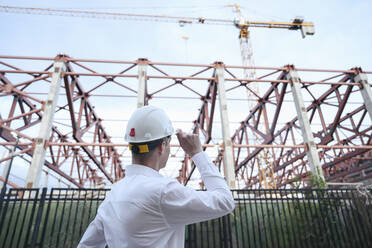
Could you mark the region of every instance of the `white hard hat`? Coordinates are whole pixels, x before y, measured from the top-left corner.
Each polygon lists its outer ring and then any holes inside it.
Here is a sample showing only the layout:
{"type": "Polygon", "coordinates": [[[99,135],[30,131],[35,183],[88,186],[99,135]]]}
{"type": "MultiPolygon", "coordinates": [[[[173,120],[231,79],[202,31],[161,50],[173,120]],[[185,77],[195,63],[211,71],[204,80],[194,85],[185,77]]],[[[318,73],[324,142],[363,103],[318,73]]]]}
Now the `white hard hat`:
{"type": "Polygon", "coordinates": [[[159,108],[152,106],[145,106],[140,108],[139,108],[133,113],[128,122],[125,135],[125,140],[130,143],[144,143],[156,140],[172,135],[174,132],[171,121],[163,110],[159,108]]]}

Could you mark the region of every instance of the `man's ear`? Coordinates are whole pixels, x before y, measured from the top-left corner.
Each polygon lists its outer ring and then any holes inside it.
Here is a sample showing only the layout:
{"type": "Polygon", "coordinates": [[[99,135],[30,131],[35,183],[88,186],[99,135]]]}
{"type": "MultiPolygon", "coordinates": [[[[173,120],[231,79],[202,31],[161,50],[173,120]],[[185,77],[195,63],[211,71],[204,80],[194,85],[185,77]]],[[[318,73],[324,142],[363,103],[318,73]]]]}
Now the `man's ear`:
{"type": "Polygon", "coordinates": [[[158,149],[159,154],[162,154],[164,152],[165,148],[165,142],[163,141],[159,144],[158,149]]]}

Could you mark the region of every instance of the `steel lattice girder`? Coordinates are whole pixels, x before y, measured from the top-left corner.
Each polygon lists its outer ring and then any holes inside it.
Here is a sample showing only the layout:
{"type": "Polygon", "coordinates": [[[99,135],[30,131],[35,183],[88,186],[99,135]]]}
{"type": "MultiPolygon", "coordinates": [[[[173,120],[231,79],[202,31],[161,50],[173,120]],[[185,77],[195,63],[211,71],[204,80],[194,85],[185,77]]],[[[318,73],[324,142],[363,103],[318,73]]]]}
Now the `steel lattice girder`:
{"type": "MultiPolygon", "coordinates": [[[[110,138],[107,134],[102,125],[101,120],[95,112],[92,105],[89,100],[89,95],[83,89],[79,82],[78,78],[72,75],[69,77],[64,77],[65,87],[72,127],[73,129],[73,138],[78,142],[84,142],[83,136],[91,129],[94,129],[94,133],[93,142],[110,143],[110,138]],[[78,114],[75,113],[74,104],[72,103],[80,101],[78,114]],[[85,120],[85,125],[82,125],[82,120],[85,120]]],[[[122,177],[121,161],[120,161],[118,153],[114,147],[99,147],[100,160],[94,154],[95,147],[91,147],[83,146],[82,149],[103,173],[108,180],[112,183],[122,177]],[[110,172],[106,171],[109,162],[112,162],[111,167],[114,171],[115,179],[113,179],[110,172]]],[[[72,67],[67,63],[67,72],[73,72],[72,67]]]]}
{"type": "MultiPolygon", "coordinates": [[[[99,147],[100,160],[97,159],[90,148],[85,146],[80,149],[68,145],[59,147],[57,152],[53,151],[52,147],[48,147],[50,160],[45,160],[45,165],[52,170],[78,187],[83,187],[86,181],[90,181],[95,185],[101,182],[103,178],[97,175],[96,171],[90,164],[91,160],[100,169],[109,181],[113,182],[118,180],[123,177],[123,171],[119,157],[114,147],[99,147]],[[72,162],[68,169],[63,170],[59,168],[72,156],[72,162]],[[77,179],[73,178],[72,173],[74,169],[77,173],[77,179]],[[84,152],[89,156],[90,160],[85,159],[83,154],[84,152]],[[109,171],[104,167],[110,167],[109,171]],[[114,178],[111,176],[114,172],[114,178]]],[[[5,95],[13,96],[13,102],[10,109],[8,118],[1,120],[1,137],[8,141],[15,141],[15,138],[9,133],[12,131],[19,133],[21,137],[26,138],[31,141],[33,139],[20,133],[41,122],[42,117],[43,101],[36,99],[28,94],[19,90],[3,74],[0,74],[1,82],[2,82],[5,95]],[[16,120],[22,118],[23,120],[23,125],[16,128],[12,128],[12,121],[16,120]],[[18,106],[22,114],[18,116],[13,116],[14,112],[18,106]],[[36,109],[34,102],[40,103],[41,107],[36,109]]],[[[70,113],[73,130],[73,138],[78,142],[84,142],[83,136],[90,128],[94,128],[94,140],[105,143],[110,143],[110,139],[103,128],[97,115],[94,111],[88,99],[88,95],[82,88],[75,76],[64,76],[65,87],[68,106],[61,106],[56,112],[67,108],[70,113]],[[80,109],[75,122],[75,115],[72,103],[81,100],[80,109]],[[81,126],[81,120],[86,122],[81,126]],[[74,100],[71,95],[74,95],[74,100]]],[[[49,142],[66,142],[71,141],[68,134],[63,134],[54,125],[49,142]]],[[[35,77],[35,79],[22,84],[25,88],[31,84],[43,80],[48,81],[48,77],[35,77]]],[[[28,147],[19,146],[20,149],[27,150],[27,154],[33,156],[33,145],[28,147]]],[[[73,71],[67,62],[68,71],[73,71]]],[[[52,68],[49,65],[47,69],[52,68]]],[[[63,58],[57,57],[58,60],[63,58]]]]}
{"type": "MultiPolygon", "coordinates": [[[[123,177],[124,173],[120,158],[121,154],[115,149],[122,144],[112,144],[111,139],[102,124],[102,120],[94,109],[91,97],[97,89],[110,85],[117,85],[132,93],[131,97],[136,97],[137,91],[131,86],[116,79],[138,78],[138,74],[128,74],[140,62],[147,65],[148,72],[146,76],[147,84],[145,95],[145,104],[150,103],[157,97],[173,88],[178,87],[194,94],[202,102],[192,128],[194,133],[199,133],[203,139],[205,150],[218,149],[215,165],[222,167],[222,145],[210,145],[211,140],[217,140],[214,115],[217,96],[215,69],[215,64],[205,65],[157,63],[141,59],[137,61],[111,61],[74,59],[63,55],[56,58],[66,63],[67,70],[63,75],[63,93],[66,103],[58,105],[56,112],[68,111],[69,115],[69,129],[61,131],[61,126],[54,126],[49,142],[48,155],[45,165],[78,187],[85,187],[87,182],[99,183],[103,181],[115,181],[123,177]],[[93,63],[108,65],[119,65],[120,73],[101,73],[91,67],[93,63]],[[85,77],[104,80],[84,92],[80,80],[85,77]],[[173,68],[196,69],[186,77],[180,69],[181,75],[174,75],[173,68]],[[154,80],[171,81],[166,86],[151,90],[154,80]],[[204,95],[191,84],[191,80],[199,82],[206,81],[204,85],[204,95]]],[[[256,105],[253,109],[240,108],[248,114],[232,137],[236,174],[246,182],[246,187],[260,187],[257,164],[262,158],[263,151],[267,150],[267,159],[273,167],[275,181],[279,187],[285,187],[299,180],[307,180],[308,170],[305,150],[302,142],[298,140],[299,125],[296,117],[287,118],[284,124],[282,115],[289,111],[286,102],[291,102],[289,82],[286,78],[289,67],[272,68],[268,67],[254,67],[260,75],[255,79],[238,78],[244,66],[225,66],[225,81],[232,85],[226,93],[244,89],[250,90],[250,83],[255,82],[267,86],[263,93],[254,92],[256,105]],[[255,137],[255,141],[250,140],[255,137]]],[[[306,109],[312,126],[318,120],[322,128],[313,132],[318,148],[319,154],[327,180],[334,181],[348,180],[352,181],[370,178],[370,150],[362,148],[371,145],[371,122],[368,118],[367,110],[360,99],[355,109],[350,109],[350,97],[360,93],[359,84],[353,81],[355,76],[363,72],[358,68],[348,70],[296,69],[300,73],[331,74],[326,78],[309,81],[301,80],[303,94],[312,100],[306,109]],[[333,111],[323,110],[331,106],[333,111]],[[336,78],[342,78],[337,81],[329,81],[336,78]]],[[[33,151],[33,138],[29,131],[39,124],[43,114],[43,101],[26,90],[34,85],[41,82],[48,84],[51,73],[52,63],[40,70],[22,70],[1,60],[2,67],[0,71],[1,82],[0,97],[13,98],[7,109],[7,118],[2,114],[0,124],[1,137],[6,141],[14,143],[15,139],[9,133],[14,130],[30,144],[20,144],[18,149],[31,156],[33,151]],[[27,75],[30,79],[23,81],[9,79],[8,75],[27,75]]],[[[178,179],[183,183],[187,183],[193,175],[194,168],[189,157],[184,156],[178,179]]],[[[48,61],[53,62],[54,58],[41,58],[0,56],[2,60],[48,61]]],[[[173,98],[182,99],[182,95],[173,98]]]]}
{"type": "MultiPolygon", "coordinates": [[[[191,131],[195,134],[201,133],[204,138],[204,144],[209,144],[212,138],[212,129],[216,103],[217,89],[216,81],[212,80],[209,82],[209,86],[205,95],[201,98],[202,102],[197,119],[194,121],[194,125],[191,131]]],[[[195,165],[192,161],[188,155],[185,155],[182,166],[180,172],[179,181],[186,185],[190,179],[195,169],[195,165]],[[190,164],[192,166],[187,166],[190,164]]],[[[212,73],[215,74],[215,69],[212,73]]],[[[205,151],[206,147],[203,148],[205,151]]]]}
{"type": "MultiPolygon", "coordinates": [[[[310,115],[310,121],[312,121],[317,111],[322,125],[322,130],[313,135],[320,140],[319,144],[326,145],[336,139],[333,145],[344,145],[353,144],[354,139],[360,139],[363,145],[371,145],[371,135],[372,125],[367,126],[364,130],[360,130],[361,124],[365,119],[367,111],[363,105],[342,117],[345,105],[353,89],[353,85],[341,86],[343,85],[332,85],[327,91],[318,98],[314,98],[312,103],[306,109],[310,115]],[[327,102],[327,98],[333,94],[335,94],[338,102],[337,111],[328,114],[334,115],[333,122],[326,126],[321,106],[327,102]],[[346,129],[353,134],[341,140],[338,134],[340,129],[346,129]],[[347,128],[343,125],[348,119],[354,123],[352,129],[347,128]],[[357,126],[353,120],[353,116],[361,112],[363,113],[358,117],[357,126]],[[339,88],[346,87],[345,93],[341,94],[339,88]]],[[[288,122],[286,126],[274,134],[277,117],[279,113],[283,99],[286,84],[280,83],[272,85],[249,115],[243,122],[232,138],[237,143],[242,144],[243,138],[247,136],[247,128],[251,129],[263,138],[263,144],[272,144],[276,139],[279,144],[285,144],[290,135],[295,146],[293,134],[293,129],[299,129],[297,117],[288,122]],[[264,109],[265,105],[268,101],[270,95],[274,93],[275,88],[276,111],[269,132],[257,129],[257,124],[260,118],[265,118],[260,110],[264,109]],[[276,89],[282,84],[280,92],[276,89]]],[[[273,152],[271,155],[273,168],[276,174],[276,180],[279,187],[283,187],[299,179],[303,179],[309,175],[307,164],[305,158],[306,152],[304,149],[296,148],[284,152],[286,148],[281,148],[279,154],[281,155],[276,159],[273,152]]],[[[349,151],[345,154],[333,154],[333,161],[329,162],[329,149],[325,149],[319,153],[325,171],[327,176],[327,181],[338,179],[348,174],[345,170],[349,169],[356,173],[358,169],[353,168],[355,161],[352,161],[353,157],[364,154],[366,157],[370,155],[370,149],[362,149],[355,151],[349,151]]],[[[259,152],[264,148],[258,148],[248,154],[243,160],[239,161],[239,153],[242,148],[238,148],[236,159],[236,170],[239,171],[242,166],[254,166],[254,160],[259,152]]],[[[259,175],[252,176],[253,170],[251,168],[251,174],[247,179],[248,188],[258,183],[259,175]]],[[[354,76],[349,74],[343,77],[339,82],[345,82],[352,79],[354,76]]],[[[371,164],[367,165],[359,166],[359,170],[363,170],[371,167],[371,164]]],[[[283,79],[283,73],[278,79],[283,79]]],[[[367,119],[365,123],[371,123],[367,119]]]]}

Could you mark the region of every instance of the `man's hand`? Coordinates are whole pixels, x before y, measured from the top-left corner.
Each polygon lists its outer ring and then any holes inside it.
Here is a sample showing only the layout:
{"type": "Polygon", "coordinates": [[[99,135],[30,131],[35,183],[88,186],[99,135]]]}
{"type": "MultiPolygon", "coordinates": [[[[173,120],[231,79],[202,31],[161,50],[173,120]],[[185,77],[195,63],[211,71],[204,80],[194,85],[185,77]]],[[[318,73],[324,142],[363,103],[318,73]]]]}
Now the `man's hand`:
{"type": "Polygon", "coordinates": [[[196,154],[202,151],[202,146],[199,138],[198,135],[194,134],[188,134],[179,129],[178,129],[176,133],[176,135],[179,141],[181,148],[188,154],[192,157],[196,154]]]}

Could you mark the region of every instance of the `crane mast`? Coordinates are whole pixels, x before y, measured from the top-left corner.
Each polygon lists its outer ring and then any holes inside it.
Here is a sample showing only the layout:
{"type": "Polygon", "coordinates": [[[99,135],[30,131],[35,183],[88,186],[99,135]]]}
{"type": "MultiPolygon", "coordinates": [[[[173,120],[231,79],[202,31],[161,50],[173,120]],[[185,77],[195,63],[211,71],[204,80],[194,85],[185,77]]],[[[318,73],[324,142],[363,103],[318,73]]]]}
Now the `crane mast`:
{"type": "MultiPolygon", "coordinates": [[[[242,63],[244,67],[245,66],[254,67],[253,51],[249,35],[250,35],[247,24],[245,25],[247,22],[245,18],[241,12],[240,9],[239,5],[235,4],[233,5],[227,5],[234,7],[234,12],[236,13],[236,17],[234,21],[234,25],[240,30],[239,37],[240,46],[242,63]]],[[[255,78],[255,70],[253,69],[249,69],[245,68],[243,71],[244,75],[244,78],[251,79],[255,78]]]]}
{"type": "MultiPolygon", "coordinates": [[[[239,30],[239,37],[242,65],[245,67],[252,67],[243,69],[244,78],[249,80],[256,78],[256,72],[254,68],[255,64],[254,61],[252,44],[248,27],[250,27],[250,22],[247,21],[242,13],[238,4],[231,4],[226,7],[233,7],[233,10],[236,14],[234,24],[239,30]]],[[[276,183],[272,163],[272,158],[270,158],[268,152],[265,148],[262,154],[258,154],[256,159],[257,163],[257,171],[260,187],[267,188],[276,188],[276,183]]],[[[259,95],[259,84],[255,82],[251,82],[248,84],[246,80],[248,103],[249,110],[252,110],[256,104],[255,98],[259,95]]],[[[301,27],[301,30],[303,39],[307,35],[313,35],[314,31],[313,27],[301,27]]],[[[265,125],[267,134],[269,132],[267,120],[264,117],[264,124],[260,118],[258,125],[260,126],[265,125]]],[[[261,143],[260,138],[257,134],[253,132],[254,140],[257,144],[261,143]]],[[[297,18],[292,22],[295,23],[302,24],[304,19],[297,18]]],[[[261,111],[266,111],[265,108],[261,111]]]]}
{"type": "MultiPolygon", "coordinates": [[[[245,79],[254,79],[256,76],[256,72],[254,68],[255,64],[254,61],[252,43],[250,37],[250,33],[248,29],[247,21],[242,13],[238,4],[234,4],[232,5],[226,5],[229,7],[233,7],[233,11],[235,12],[236,16],[234,21],[234,25],[239,29],[239,39],[241,55],[242,63],[243,67],[252,67],[250,68],[243,68],[243,75],[245,79]]],[[[270,171],[268,160],[268,154],[266,150],[264,150],[264,155],[259,154],[256,160],[257,162],[257,171],[259,179],[259,184],[266,188],[274,188],[275,182],[273,175],[269,176],[271,180],[270,187],[268,182],[267,177],[270,171]]],[[[246,90],[248,101],[248,105],[249,111],[253,109],[256,103],[255,96],[259,95],[259,84],[255,82],[250,82],[248,85],[246,80],[246,90]]],[[[258,135],[253,133],[255,143],[259,144],[260,142],[258,135]]],[[[259,123],[260,127],[263,124],[260,118],[259,123]]]]}

